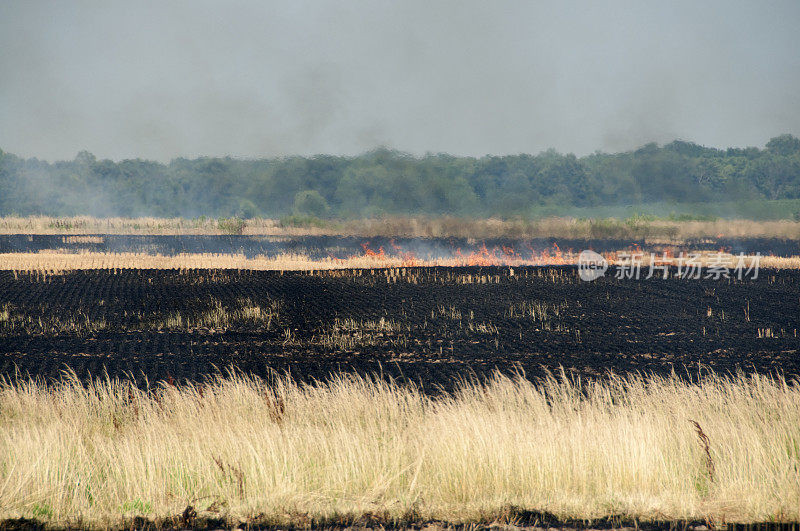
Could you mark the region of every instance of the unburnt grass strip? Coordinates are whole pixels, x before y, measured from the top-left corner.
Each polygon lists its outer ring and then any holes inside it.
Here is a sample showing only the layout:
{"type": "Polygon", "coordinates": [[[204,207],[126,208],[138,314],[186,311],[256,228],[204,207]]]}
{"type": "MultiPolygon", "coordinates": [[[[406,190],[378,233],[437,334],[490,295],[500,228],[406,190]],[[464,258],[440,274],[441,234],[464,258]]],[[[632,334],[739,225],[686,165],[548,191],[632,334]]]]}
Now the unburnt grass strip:
{"type": "Polygon", "coordinates": [[[561,374],[534,381],[497,375],[485,381],[464,382],[455,392],[432,399],[413,386],[343,374],[328,382],[304,386],[282,376],[266,380],[236,374],[208,379],[203,386],[162,384],[143,391],[124,381],[101,379],[87,385],[71,375],[49,385],[32,381],[0,385],[0,519],[57,526],[122,527],[127,525],[194,526],[371,526],[508,524],[547,527],[658,527],[666,524],[720,527],[730,524],[790,523],[800,521],[798,469],[800,431],[800,384],[780,377],[708,375],[695,385],[677,378],[609,376],[602,381],[587,382],[561,374]]]}

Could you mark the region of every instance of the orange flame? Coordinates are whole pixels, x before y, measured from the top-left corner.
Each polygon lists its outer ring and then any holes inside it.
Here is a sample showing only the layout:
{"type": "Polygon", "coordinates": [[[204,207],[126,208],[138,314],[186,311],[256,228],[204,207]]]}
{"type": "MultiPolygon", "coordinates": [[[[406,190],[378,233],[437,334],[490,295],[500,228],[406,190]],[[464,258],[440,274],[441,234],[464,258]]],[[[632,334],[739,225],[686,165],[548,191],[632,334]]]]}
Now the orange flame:
{"type": "MultiPolygon", "coordinates": [[[[352,259],[365,258],[381,262],[387,265],[406,267],[429,265],[470,266],[534,265],[554,265],[573,264],[577,262],[577,256],[571,249],[565,253],[560,248],[557,243],[553,243],[551,248],[545,249],[540,252],[535,250],[529,242],[524,244],[531,255],[521,253],[511,246],[502,244],[498,247],[488,248],[484,242],[476,249],[466,254],[459,248],[453,249],[451,258],[445,258],[419,259],[413,252],[407,251],[393,239],[389,239],[389,244],[391,248],[388,254],[383,247],[379,247],[377,251],[371,248],[369,241],[362,243],[363,255],[354,255],[347,258],[352,259]]],[[[330,257],[337,262],[344,259],[337,259],[330,257]]]]}
{"type": "Polygon", "coordinates": [[[379,247],[379,251],[374,251],[369,248],[369,243],[368,241],[361,244],[361,246],[364,251],[364,256],[383,261],[386,260],[386,257],[383,246],[379,247]]]}
{"type": "Polygon", "coordinates": [[[402,261],[401,265],[405,267],[412,267],[420,264],[416,257],[414,253],[409,251],[404,251],[402,247],[396,243],[394,239],[390,239],[390,244],[396,253],[401,257],[402,261]]]}

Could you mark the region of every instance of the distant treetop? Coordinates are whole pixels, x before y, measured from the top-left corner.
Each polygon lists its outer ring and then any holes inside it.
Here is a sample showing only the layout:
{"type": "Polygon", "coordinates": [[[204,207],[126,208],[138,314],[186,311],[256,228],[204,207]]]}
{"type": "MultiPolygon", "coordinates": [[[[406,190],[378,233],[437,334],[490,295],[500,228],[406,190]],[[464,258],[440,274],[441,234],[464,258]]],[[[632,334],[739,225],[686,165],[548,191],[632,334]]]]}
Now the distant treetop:
{"type": "Polygon", "coordinates": [[[143,160],[103,161],[83,150],[73,160],[50,163],[34,159],[24,159],[0,150],[0,215],[18,214],[119,216],[244,217],[264,216],[359,217],[398,215],[522,216],[571,207],[577,208],[657,202],[704,202],[800,198],[800,138],[786,134],[769,139],[764,150],[756,147],[717,149],[678,139],[663,146],[652,143],[624,153],[610,154],[598,152],[580,158],[550,150],[534,155],[485,156],[480,158],[433,154],[417,157],[382,147],[354,157],[326,155],[248,160],[203,157],[195,159],[177,158],[167,164],[143,160]]]}

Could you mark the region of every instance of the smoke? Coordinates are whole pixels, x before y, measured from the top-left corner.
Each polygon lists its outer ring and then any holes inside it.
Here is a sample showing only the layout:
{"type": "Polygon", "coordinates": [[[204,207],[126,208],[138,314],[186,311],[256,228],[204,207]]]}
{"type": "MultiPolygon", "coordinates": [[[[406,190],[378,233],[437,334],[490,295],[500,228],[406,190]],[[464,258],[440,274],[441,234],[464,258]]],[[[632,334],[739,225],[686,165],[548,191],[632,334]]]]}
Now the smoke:
{"type": "Polygon", "coordinates": [[[647,142],[682,138],[713,146],[754,145],[781,132],[800,134],[800,37],[800,4],[790,0],[769,3],[707,2],[488,2],[466,1],[228,2],[73,3],[14,1],[0,3],[0,149],[47,159],[70,159],[84,148],[102,159],[145,158],[166,161],[175,157],[217,156],[262,157],[324,153],[355,155],[381,145],[413,153],[446,152],[458,155],[534,153],[550,148],[580,154],[631,149],[647,142]]]}

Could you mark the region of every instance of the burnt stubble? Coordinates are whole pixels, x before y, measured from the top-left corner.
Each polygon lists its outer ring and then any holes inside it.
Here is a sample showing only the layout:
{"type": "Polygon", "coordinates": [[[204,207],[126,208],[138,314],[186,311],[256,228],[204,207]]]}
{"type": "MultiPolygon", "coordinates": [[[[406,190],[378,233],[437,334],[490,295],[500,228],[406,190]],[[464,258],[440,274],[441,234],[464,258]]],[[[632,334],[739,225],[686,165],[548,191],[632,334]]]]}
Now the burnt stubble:
{"type": "Polygon", "coordinates": [[[0,325],[0,375],[12,379],[21,377],[60,378],[67,369],[82,379],[103,376],[131,378],[141,385],[146,381],[199,381],[216,372],[232,369],[261,376],[287,372],[300,381],[324,380],[339,372],[356,372],[416,382],[430,392],[452,388],[460,379],[485,376],[496,370],[534,377],[563,369],[574,376],[589,377],[636,372],[668,373],[673,371],[692,379],[704,371],[800,374],[800,341],[797,336],[800,312],[800,270],[761,270],[757,279],[616,279],[613,266],[602,279],[582,283],[574,266],[498,267],[438,267],[290,272],[234,270],[86,270],[54,274],[0,272],[0,309],[5,308],[6,318],[0,325]],[[222,326],[191,324],[215,308],[231,308],[244,299],[252,306],[278,308],[271,321],[231,321],[222,326]],[[181,315],[185,325],[170,325],[170,316],[181,315]],[[63,324],[71,319],[78,323],[72,328],[63,324]]]}

